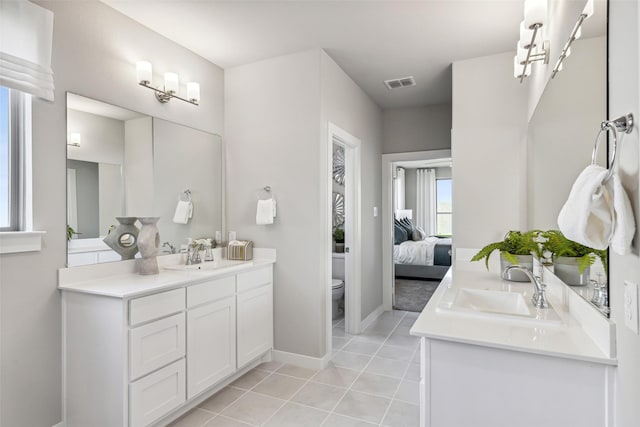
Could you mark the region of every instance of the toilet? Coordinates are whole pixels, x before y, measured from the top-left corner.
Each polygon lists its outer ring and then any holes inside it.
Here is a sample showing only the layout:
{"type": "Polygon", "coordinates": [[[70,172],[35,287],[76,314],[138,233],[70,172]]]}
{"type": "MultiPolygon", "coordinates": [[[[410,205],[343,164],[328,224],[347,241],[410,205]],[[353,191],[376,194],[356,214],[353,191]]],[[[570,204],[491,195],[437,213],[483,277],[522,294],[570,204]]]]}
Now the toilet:
{"type": "Polygon", "coordinates": [[[345,288],[344,253],[334,253],[332,260],[332,319],[334,320],[340,317],[339,303],[343,299],[345,288]]]}

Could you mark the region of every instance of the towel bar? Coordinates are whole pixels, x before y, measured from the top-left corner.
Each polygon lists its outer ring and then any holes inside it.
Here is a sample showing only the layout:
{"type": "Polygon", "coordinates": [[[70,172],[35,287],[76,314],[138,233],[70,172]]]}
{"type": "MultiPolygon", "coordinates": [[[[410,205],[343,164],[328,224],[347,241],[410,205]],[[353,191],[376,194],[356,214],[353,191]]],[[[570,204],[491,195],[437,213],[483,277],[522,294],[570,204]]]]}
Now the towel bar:
{"type": "Polygon", "coordinates": [[[633,114],[629,113],[629,114],[621,116],[612,120],[604,121],[601,124],[599,132],[598,132],[592,154],[592,164],[595,165],[600,141],[600,137],[602,133],[611,131],[613,136],[613,142],[611,152],[611,156],[610,165],[606,176],[603,181],[604,182],[608,181],[611,177],[615,168],[615,164],[618,141],[618,132],[631,133],[633,129],[634,121],[633,114]]]}

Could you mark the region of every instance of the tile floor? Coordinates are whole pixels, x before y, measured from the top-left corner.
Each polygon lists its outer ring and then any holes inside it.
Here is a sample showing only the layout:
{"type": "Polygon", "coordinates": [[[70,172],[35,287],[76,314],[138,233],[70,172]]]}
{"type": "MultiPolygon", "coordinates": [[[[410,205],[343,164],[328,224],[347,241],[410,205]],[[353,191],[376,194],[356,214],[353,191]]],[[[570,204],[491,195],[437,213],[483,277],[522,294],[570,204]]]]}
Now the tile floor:
{"type": "Polygon", "coordinates": [[[414,427],[419,424],[419,363],[418,338],[409,335],[409,329],[419,314],[395,310],[383,314],[360,335],[354,336],[344,333],[344,319],[334,321],[333,336],[333,357],[329,368],[318,371],[272,362],[265,363],[252,370],[184,416],[172,423],[171,427],[242,427],[251,426],[284,427],[292,426],[309,427],[365,427],[369,426],[414,427]]]}

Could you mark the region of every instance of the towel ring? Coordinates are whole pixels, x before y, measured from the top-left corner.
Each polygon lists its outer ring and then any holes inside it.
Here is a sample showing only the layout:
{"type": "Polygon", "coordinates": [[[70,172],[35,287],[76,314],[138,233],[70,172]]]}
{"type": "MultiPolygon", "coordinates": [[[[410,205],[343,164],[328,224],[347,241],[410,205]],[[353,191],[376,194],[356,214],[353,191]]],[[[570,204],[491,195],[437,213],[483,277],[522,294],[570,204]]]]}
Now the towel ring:
{"type": "Polygon", "coordinates": [[[257,192],[257,196],[258,200],[268,199],[272,198],[271,189],[271,187],[270,186],[266,186],[257,192]]]}
{"type": "Polygon", "coordinates": [[[632,113],[627,115],[618,117],[618,118],[608,121],[603,121],[596,138],[592,154],[592,160],[591,164],[593,165],[597,164],[597,155],[600,142],[600,137],[603,133],[611,131],[613,136],[613,142],[611,152],[611,157],[609,169],[603,181],[604,183],[610,179],[614,172],[618,141],[619,141],[618,134],[618,130],[627,134],[632,132],[634,122],[632,113]]]}
{"type": "Polygon", "coordinates": [[[191,192],[189,189],[187,189],[179,196],[179,200],[183,201],[190,202],[192,201],[191,192]],[[183,196],[186,196],[186,200],[183,200],[183,196]]]}

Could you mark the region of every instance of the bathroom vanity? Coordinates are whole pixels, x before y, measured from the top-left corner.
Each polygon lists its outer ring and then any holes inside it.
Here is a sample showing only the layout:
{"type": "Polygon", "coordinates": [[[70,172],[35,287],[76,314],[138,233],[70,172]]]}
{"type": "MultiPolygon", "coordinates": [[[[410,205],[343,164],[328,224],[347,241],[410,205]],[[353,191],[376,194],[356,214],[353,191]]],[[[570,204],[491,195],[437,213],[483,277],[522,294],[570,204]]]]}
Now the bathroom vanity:
{"type": "Polygon", "coordinates": [[[411,329],[411,333],[421,337],[420,426],[425,427],[455,426],[460,427],[518,427],[613,426],[613,393],[615,364],[615,325],[549,272],[545,269],[543,281],[547,284],[548,309],[535,309],[530,301],[534,286],[528,282],[509,282],[501,279],[497,267],[487,272],[482,264],[459,262],[450,270],[411,329]]]}
{"type": "Polygon", "coordinates": [[[273,345],[273,267],[275,250],[257,250],[257,259],[248,262],[223,260],[194,266],[186,266],[176,263],[180,255],[161,257],[160,274],[149,276],[135,275],[135,261],[63,269],[59,270],[59,288],[62,292],[63,311],[64,391],[64,414],[66,426],[125,426],[134,427],[165,424],[191,408],[269,355],[273,345]]]}

